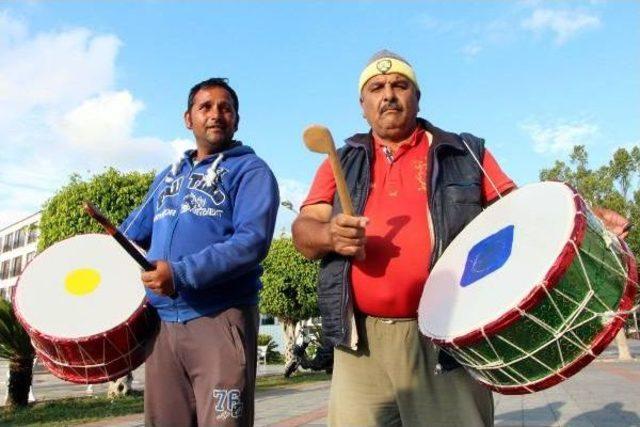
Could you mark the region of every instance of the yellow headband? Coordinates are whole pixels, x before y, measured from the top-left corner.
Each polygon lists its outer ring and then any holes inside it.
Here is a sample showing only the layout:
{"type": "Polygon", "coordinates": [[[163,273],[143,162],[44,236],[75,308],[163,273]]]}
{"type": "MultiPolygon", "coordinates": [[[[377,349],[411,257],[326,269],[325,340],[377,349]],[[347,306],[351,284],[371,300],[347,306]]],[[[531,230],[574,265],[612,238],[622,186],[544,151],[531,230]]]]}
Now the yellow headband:
{"type": "Polygon", "coordinates": [[[413,83],[418,91],[419,87],[415,73],[411,66],[404,62],[394,58],[386,57],[376,60],[368,65],[361,73],[359,81],[359,91],[361,92],[364,86],[368,80],[375,76],[384,74],[397,73],[403,75],[413,82],[413,83]]]}

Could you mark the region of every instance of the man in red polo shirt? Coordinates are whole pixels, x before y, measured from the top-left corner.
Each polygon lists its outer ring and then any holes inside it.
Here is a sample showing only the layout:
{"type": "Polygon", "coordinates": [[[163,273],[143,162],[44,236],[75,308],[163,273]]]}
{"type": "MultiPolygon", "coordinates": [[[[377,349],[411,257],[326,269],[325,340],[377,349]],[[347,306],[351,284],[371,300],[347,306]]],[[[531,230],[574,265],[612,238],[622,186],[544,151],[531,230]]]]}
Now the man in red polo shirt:
{"type": "Polygon", "coordinates": [[[493,424],[493,405],[491,392],[476,382],[451,359],[443,358],[435,346],[420,337],[416,321],[418,304],[430,268],[453,237],[487,204],[515,187],[514,183],[504,174],[481,140],[468,134],[465,138],[439,129],[418,117],[420,93],[415,73],[406,60],[388,51],[381,51],[372,58],[360,77],[360,104],[372,131],[351,137],[339,152],[357,216],[342,215],[335,193],[335,182],[327,161],[320,166],[309,194],[292,228],[295,245],[302,254],[311,259],[323,258],[319,287],[319,299],[325,336],[335,346],[329,417],[330,425],[480,426],[493,424]]]}

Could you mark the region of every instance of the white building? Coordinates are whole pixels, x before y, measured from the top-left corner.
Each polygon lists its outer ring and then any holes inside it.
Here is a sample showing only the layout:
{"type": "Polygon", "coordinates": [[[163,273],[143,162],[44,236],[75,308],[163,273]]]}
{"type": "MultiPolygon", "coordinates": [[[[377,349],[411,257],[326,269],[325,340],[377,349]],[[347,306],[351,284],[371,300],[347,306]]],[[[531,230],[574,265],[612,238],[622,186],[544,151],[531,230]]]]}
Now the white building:
{"type": "Polygon", "coordinates": [[[9,293],[9,289],[15,285],[16,281],[26,265],[35,256],[37,248],[38,233],[38,226],[41,216],[41,212],[37,212],[0,230],[0,291],[4,297],[8,297],[9,293]]]}
{"type": "Polygon", "coordinates": [[[260,314],[259,334],[263,334],[271,336],[274,341],[277,345],[276,351],[283,353],[285,348],[284,343],[284,334],[283,327],[278,318],[271,316],[260,314]]]}

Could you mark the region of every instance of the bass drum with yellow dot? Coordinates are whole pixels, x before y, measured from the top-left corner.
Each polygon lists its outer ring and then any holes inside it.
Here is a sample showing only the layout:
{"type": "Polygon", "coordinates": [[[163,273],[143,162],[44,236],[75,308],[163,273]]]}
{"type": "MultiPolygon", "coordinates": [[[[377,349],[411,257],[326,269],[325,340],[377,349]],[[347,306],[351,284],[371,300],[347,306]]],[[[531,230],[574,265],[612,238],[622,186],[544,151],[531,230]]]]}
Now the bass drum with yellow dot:
{"type": "Polygon", "coordinates": [[[117,379],[137,368],[144,361],[146,344],[156,331],[158,322],[155,312],[147,305],[144,289],[140,280],[140,267],[109,235],[87,234],[73,237],[53,245],[34,258],[26,267],[19,279],[13,297],[14,309],[18,319],[30,336],[38,358],[52,373],[61,379],[77,383],[99,383],[117,379]]]}

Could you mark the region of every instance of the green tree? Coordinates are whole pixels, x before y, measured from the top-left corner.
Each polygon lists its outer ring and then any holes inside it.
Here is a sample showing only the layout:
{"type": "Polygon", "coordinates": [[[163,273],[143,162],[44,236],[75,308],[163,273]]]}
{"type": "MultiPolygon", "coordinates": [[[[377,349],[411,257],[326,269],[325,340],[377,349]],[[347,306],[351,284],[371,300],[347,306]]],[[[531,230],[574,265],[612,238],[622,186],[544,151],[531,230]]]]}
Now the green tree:
{"type": "Polygon", "coordinates": [[[638,184],[640,177],[640,148],[634,147],[631,151],[621,148],[614,153],[609,163],[597,169],[589,169],[588,164],[588,154],[584,146],[575,146],[570,157],[570,164],[557,160],[551,168],[543,169],[540,173],[540,180],[547,180],[564,181],[575,187],[591,206],[598,206],[614,210],[629,219],[636,226],[631,229],[626,241],[637,259],[640,254],[640,190],[638,184]]]}
{"type": "Polygon", "coordinates": [[[268,314],[279,318],[283,325],[285,338],[285,361],[289,362],[292,357],[292,350],[295,339],[297,326],[300,321],[319,315],[316,287],[319,265],[318,261],[310,261],[306,259],[296,251],[291,238],[283,236],[273,241],[269,253],[263,263],[264,272],[262,279],[264,286],[260,294],[260,311],[264,314],[268,314]]]}
{"type": "MultiPolygon", "coordinates": [[[[627,218],[636,226],[631,229],[626,241],[638,261],[640,254],[640,191],[637,186],[640,179],[640,148],[635,147],[630,151],[623,148],[617,149],[608,163],[595,170],[588,168],[588,153],[584,145],[574,147],[570,157],[570,165],[557,160],[551,168],[541,170],[540,175],[540,180],[553,180],[566,182],[573,186],[587,201],[592,206],[598,206],[614,210],[627,218]]],[[[623,330],[616,337],[620,358],[631,358],[623,330]]],[[[637,326],[637,313],[634,313],[633,318],[637,326]]]]}
{"type": "Polygon", "coordinates": [[[28,405],[28,396],[32,381],[32,371],[34,355],[34,349],[31,343],[28,335],[17,320],[10,302],[0,298],[0,357],[9,361],[9,379],[7,387],[7,406],[11,408],[16,407],[28,405]]]}
{"type": "Polygon", "coordinates": [[[134,208],[140,204],[153,180],[154,172],[142,173],[136,172],[122,173],[113,168],[109,168],[104,172],[83,181],[78,174],[72,175],[68,184],[63,187],[50,199],[45,203],[40,224],[40,235],[38,243],[39,252],[55,243],[78,234],[87,233],[103,233],[102,227],[82,210],[82,202],[88,200],[92,202],[115,224],[120,224],[134,208]]]}
{"type": "MultiPolygon", "coordinates": [[[[49,200],[45,204],[39,226],[40,230],[40,236],[38,242],[38,250],[41,251],[60,241],[79,234],[92,233],[104,233],[102,227],[85,213],[82,207],[83,201],[91,201],[116,225],[121,223],[135,207],[141,203],[153,180],[154,176],[153,172],[142,173],[136,172],[123,173],[113,168],[108,168],[103,173],[95,175],[85,181],[77,174],[72,175],[68,184],[63,187],[49,200]]],[[[108,391],[110,395],[127,394],[130,389],[131,375],[126,376],[110,383],[108,391]]]]}

